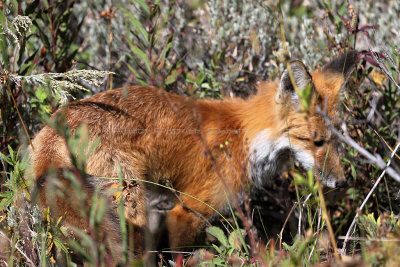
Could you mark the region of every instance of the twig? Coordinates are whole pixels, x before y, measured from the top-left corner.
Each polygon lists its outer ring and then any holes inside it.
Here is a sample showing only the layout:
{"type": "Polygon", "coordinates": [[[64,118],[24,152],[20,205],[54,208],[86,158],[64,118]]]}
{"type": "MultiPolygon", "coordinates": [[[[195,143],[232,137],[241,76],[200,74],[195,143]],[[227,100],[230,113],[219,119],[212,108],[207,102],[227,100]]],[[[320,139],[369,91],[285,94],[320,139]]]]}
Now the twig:
{"type": "Polygon", "coordinates": [[[9,85],[8,81],[5,81],[7,88],[12,99],[16,110],[21,121],[21,123],[26,134],[29,142],[32,148],[33,151],[34,149],[34,147],[31,141],[30,136],[24,123],[21,115],[18,108],[15,100],[9,85]]]}
{"type": "MultiPolygon", "coordinates": [[[[319,234],[319,233],[324,226],[325,226],[325,222],[322,222],[322,226],[320,227],[322,219],[322,211],[321,206],[318,210],[318,217],[317,230],[317,234],[319,234]]],[[[308,261],[310,262],[312,255],[317,245],[318,239],[317,237],[316,239],[313,246],[311,251],[309,255],[308,261]]]]}
{"type": "Polygon", "coordinates": [[[292,207],[288,214],[284,223],[280,232],[279,237],[279,250],[282,250],[282,242],[283,232],[288,221],[291,215],[295,208],[298,204],[299,203],[295,203],[292,207]]]}
{"type": "MultiPolygon", "coordinates": [[[[381,140],[392,153],[393,151],[393,149],[380,134],[374,129],[373,130],[375,133],[381,140]]],[[[396,153],[395,152],[395,156],[400,160],[400,156],[396,153]]]]}
{"type": "Polygon", "coordinates": [[[306,204],[309,199],[312,195],[310,192],[306,198],[302,204],[302,206],[299,202],[299,208],[300,214],[299,212],[298,228],[298,234],[300,238],[301,235],[301,226],[302,216],[303,212],[302,211],[305,206],[306,208],[306,204]]]}
{"type": "Polygon", "coordinates": [[[148,253],[163,253],[180,254],[189,255],[193,255],[196,253],[194,252],[187,252],[183,251],[167,250],[159,250],[161,251],[155,250],[151,250],[149,251],[145,251],[148,253]]]}
{"type": "MultiPolygon", "coordinates": [[[[379,56],[379,54],[373,51],[371,47],[369,49],[373,56],[375,60],[378,64],[380,68],[393,84],[399,89],[400,89],[400,86],[395,80],[390,72],[382,62],[382,60],[379,56]]],[[[393,65],[396,66],[396,64],[393,65]]]]}
{"type": "MultiPolygon", "coordinates": [[[[384,242],[399,242],[400,240],[400,239],[396,239],[382,238],[372,238],[354,237],[349,237],[347,238],[348,240],[361,241],[367,241],[384,242]]],[[[346,238],[346,236],[338,236],[337,238],[341,240],[346,239],[346,238]]]]}
{"type": "Polygon", "coordinates": [[[386,167],[381,174],[363,202],[360,207],[353,220],[351,225],[348,230],[346,234],[346,238],[344,239],[343,246],[341,250],[341,254],[344,255],[346,252],[346,244],[350,236],[352,230],[354,229],[353,234],[355,230],[354,226],[358,217],[359,217],[359,213],[364,207],[370,197],[375,190],[381,180],[382,179],[389,168],[389,166],[391,163],[391,161],[399,147],[400,147],[400,141],[399,141],[391,155],[391,156],[386,165],[386,167]]]}
{"type": "MultiPolygon", "coordinates": [[[[32,261],[18,246],[18,241],[15,245],[15,247],[21,254],[22,255],[24,256],[27,261],[28,264],[35,267],[36,266],[32,261]]],[[[0,230],[0,234],[4,236],[4,238],[6,238],[10,243],[12,247],[12,240],[11,240],[1,231],[0,230]]]]}
{"type": "Polygon", "coordinates": [[[347,144],[355,149],[372,163],[376,165],[378,167],[383,170],[396,181],[400,183],[400,176],[393,168],[389,167],[379,154],[375,155],[373,155],[365,149],[362,147],[351,138],[347,135],[344,135],[339,132],[333,125],[329,117],[317,106],[317,113],[323,116],[326,122],[330,128],[333,133],[340,139],[347,144]]]}
{"type": "Polygon", "coordinates": [[[320,200],[321,207],[322,213],[322,217],[324,218],[329,234],[333,248],[334,252],[334,255],[337,261],[340,262],[341,258],[339,253],[338,250],[337,244],[335,239],[333,229],[330,220],[328,212],[326,206],[325,199],[323,195],[322,186],[320,182],[320,179],[317,179],[316,183],[317,183],[318,192],[320,200]]]}
{"type": "Polygon", "coordinates": [[[172,192],[179,201],[181,206],[185,209],[195,214],[196,216],[205,221],[205,223],[209,226],[211,226],[211,224],[209,220],[199,212],[196,210],[191,208],[184,203],[184,201],[179,195],[176,190],[171,190],[172,192]]]}
{"type": "Polygon", "coordinates": [[[4,161],[2,157],[0,157],[0,160],[2,164],[4,172],[3,170],[2,173],[2,178],[0,182],[1,182],[0,187],[0,192],[2,192],[3,185],[5,184],[6,180],[6,167],[4,161]]]}
{"type": "Polygon", "coordinates": [[[5,261],[6,260],[0,259],[0,263],[3,263],[4,265],[4,266],[8,267],[8,263],[5,261]]]}

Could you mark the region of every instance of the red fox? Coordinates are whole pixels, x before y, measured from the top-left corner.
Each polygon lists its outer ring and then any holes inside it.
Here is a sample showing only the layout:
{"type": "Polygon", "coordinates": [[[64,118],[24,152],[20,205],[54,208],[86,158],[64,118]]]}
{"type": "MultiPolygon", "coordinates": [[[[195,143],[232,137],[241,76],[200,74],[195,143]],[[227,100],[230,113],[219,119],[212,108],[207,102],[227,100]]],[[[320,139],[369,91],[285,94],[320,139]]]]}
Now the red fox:
{"type": "MultiPolygon", "coordinates": [[[[146,223],[146,191],[155,194],[156,190],[132,179],[136,179],[170,185],[175,191],[171,198],[176,198],[165,218],[171,248],[193,244],[195,238],[204,225],[204,221],[215,213],[211,207],[219,211],[228,200],[229,194],[239,192],[243,183],[249,182],[259,187],[275,178],[294,159],[306,170],[313,168],[323,184],[329,187],[341,187],[346,183],[335,139],[322,115],[317,112],[318,107],[333,119],[336,115],[340,91],[354,68],[359,54],[355,51],[349,51],[310,74],[305,66],[299,61],[293,61],[277,82],[259,83],[257,95],[245,100],[238,98],[227,98],[223,100],[195,100],[146,86],[134,86],[107,91],[67,105],[55,113],[63,112],[73,134],[79,125],[86,125],[90,140],[100,140],[98,144],[87,160],[86,171],[90,176],[87,180],[87,190],[92,191],[98,186],[104,186],[111,181],[95,177],[118,177],[120,171],[126,180],[125,193],[131,199],[125,205],[125,216],[127,221],[138,227],[144,227],[146,223]],[[304,90],[311,87],[311,98],[308,113],[302,110],[298,90],[304,90]]],[[[39,188],[41,203],[51,203],[46,194],[48,171],[68,169],[72,166],[65,142],[51,127],[45,126],[33,140],[32,160],[33,174],[39,188]]],[[[81,219],[74,207],[74,199],[67,201],[57,195],[55,212],[65,216],[66,223],[83,227],[87,222],[81,219]]],[[[119,242],[121,237],[118,230],[119,224],[114,218],[115,210],[110,213],[104,222],[103,229],[110,242],[119,242]]],[[[68,190],[63,193],[68,199],[68,190]]],[[[57,178],[63,180],[62,175],[57,178]]]]}

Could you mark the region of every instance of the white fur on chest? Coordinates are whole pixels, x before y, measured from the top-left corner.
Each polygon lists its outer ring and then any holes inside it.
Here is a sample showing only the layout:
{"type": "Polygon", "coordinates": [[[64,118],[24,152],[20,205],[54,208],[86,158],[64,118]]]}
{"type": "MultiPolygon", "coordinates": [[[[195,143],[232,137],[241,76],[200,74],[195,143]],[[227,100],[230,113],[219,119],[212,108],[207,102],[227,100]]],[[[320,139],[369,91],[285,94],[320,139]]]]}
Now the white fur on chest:
{"type": "Polygon", "coordinates": [[[291,160],[298,161],[303,168],[308,170],[314,166],[314,159],[310,153],[302,149],[294,147],[291,143],[289,137],[285,135],[276,139],[271,138],[268,130],[266,129],[257,134],[250,144],[249,171],[249,175],[253,183],[257,186],[261,186],[278,175],[290,164],[291,160]]]}

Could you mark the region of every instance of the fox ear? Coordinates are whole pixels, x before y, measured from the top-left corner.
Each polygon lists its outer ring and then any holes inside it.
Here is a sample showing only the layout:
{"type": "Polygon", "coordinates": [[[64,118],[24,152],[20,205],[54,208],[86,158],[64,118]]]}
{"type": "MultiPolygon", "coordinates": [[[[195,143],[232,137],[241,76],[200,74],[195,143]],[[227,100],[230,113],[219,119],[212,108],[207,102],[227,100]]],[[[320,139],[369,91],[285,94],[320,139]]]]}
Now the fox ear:
{"type": "Polygon", "coordinates": [[[343,87],[346,83],[352,72],[355,68],[358,58],[358,52],[355,50],[351,50],[334,59],[330,62],[319,69],[313,72],[313,80],[316,90],[323,101],[325,106],[327,103],[327,111],[329,116],[333,116],[338,106],[340,92],[343,87]]]}
{"type": "Polygon", "coordinates": [[[358,51],[354,50],[351,50],[346,52],[340,56],[324,66],[323,69],[325,73],[340,74],[342,74],[345,81],[347,80],[347,79],[355,68],[356,63],[358,59],[358,51]]]}
{"type": "Polygon", "coordinates": [[[288,67],[284,72],[281,77],[280,81],[278,97],[281,103],[284,98],[284,101],[288,101],[287,98],[291,100],[292,104],[299,104],[299,100],[298,95],[295,89],[295,87],[291,80],[295,83],[298,90],[303,90],[309,86],[313,86],[312,78],[305,65],[301,61],[295,60],[297,61],[291,61],[288,67]]]}

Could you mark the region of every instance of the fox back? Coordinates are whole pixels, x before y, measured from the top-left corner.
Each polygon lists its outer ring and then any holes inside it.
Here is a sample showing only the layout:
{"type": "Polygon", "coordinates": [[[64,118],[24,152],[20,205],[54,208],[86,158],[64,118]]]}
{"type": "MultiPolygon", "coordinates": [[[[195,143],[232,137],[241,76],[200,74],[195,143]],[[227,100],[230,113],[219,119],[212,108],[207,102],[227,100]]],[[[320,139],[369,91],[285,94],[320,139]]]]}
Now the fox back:
{"type": "MultiPolygon", "coordinates": [[[[277,82],[259,83],[257,95],[245,100],[237,98],[228,98],[224,100],[196,100],[168,93],[162,90],[143,86],[135,86],[107,91],[70,104],[60,109],[56,114],[63,114],[73,135],[80,125],[85,125],[91,142],[99,142],[87,160],[85,172],[90,175],[87,181],[87,192],[93,192],[97,186],[105,192],[112,182],[97,177],[118,177],[120,172],[125,180],[125,216],[128,222],[138,228],[146,227],[147,222],[146,213],[150,196],[167,195],[173,202],[166,213],[165,221],[171,247],[191,245],[207,219],[225,204],[229,195],[238,192],[245,181],[258,186],[270,182],[295,160],[306,170],[314,168],[316,176],[328,187],[343,186],[345,179],[335,139],[322,114],[335,118],[341,89],[352,71],[357,58],[357,51],[350,51],[317,70],[310,73],[300,61],[293,61],[277,82]],[[144,180],[173,187],[175,193],[163,191],[148,185],[144,180]],[[306,111],[298,94],[307,90],[311,93],[306,111]]],[[[49,126],[45,126],[33,140],[34,149],[31,154],[33,176],[38,185],[41,204],[49,205],[50,199],[46,193],[50,170],[72,169],[69,150],[64,140],[49,126]]],[[[85,223],[76,212],[72,201],[67,201],[59,195],[51,199],[56,202],[55,213],[65,215],[65,223],[86,228],[85,223]]],[[[112,226],[116,211],[112,208],[102,229],[112,237],[111,243],[120,240],[119,232],[112,226]]],[[[62,175],[56,175],[56,179],[63,180],[62,175]]]]}

